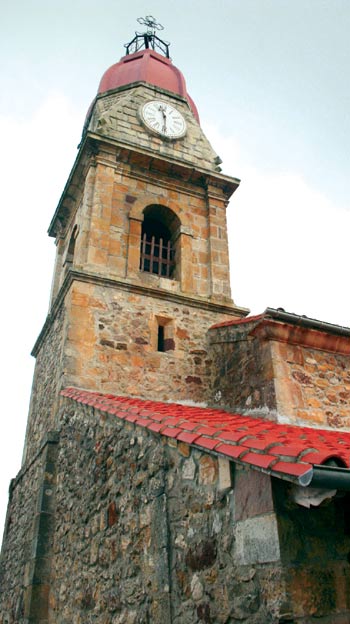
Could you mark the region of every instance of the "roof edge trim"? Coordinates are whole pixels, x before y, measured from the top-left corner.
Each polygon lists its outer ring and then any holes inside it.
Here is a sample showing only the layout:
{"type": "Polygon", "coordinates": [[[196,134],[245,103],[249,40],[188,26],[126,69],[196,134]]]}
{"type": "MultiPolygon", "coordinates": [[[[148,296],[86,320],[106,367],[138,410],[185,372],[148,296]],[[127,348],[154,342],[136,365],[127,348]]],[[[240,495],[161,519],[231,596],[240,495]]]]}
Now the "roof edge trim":
{"type": "MultiPolygon", "coordinates": [[[[203,411],[203,420],[192,414],[194,408],[172,403],[167,403],[134,397],[118,396],[71,387],[67,387],[60,392],[61,396],[89,406],[99,411],[108,413],[139,426],[144,427],[157,434],[181,441],[185,441],[188,445],[218,457],[223,457],[238,464],[264,473],[270,476],[297,484],[302,487],[316,487],[326,489],[339,489],[345,491],[350,491],[350,469],[345,467],[333,466],[305,463],[300,453],[298,461],[286,461],[283,455],[283,449],[279,456],[273,457],[267,453],[259,453],[253,445],[240,444],[240,438],[234,438],[236,443],[230,443],[230,437],[224,437],[223,432],[210,426],[207,412],[212,413],[213,408],[196,408],[203,411]],[[180,413],[171,413],[174,407],[180,408],[180,413]],[[228,443],[223,442],[228,439],[228,443]]],[[[216,426],[218,415],[229,415],[221,410],[214,410],[216,426]]],[[[242,423],[238,423],[238,431],[242,430],[242,423]]],[[[232,417],[240,418],[240,414],[232,414],[232,417]]],[[[255,425],[253,417],[250,423],[255,425]]],[[[222,426],[226,426],[223,421],[222,426]]],[[[276,424],[277,428],[281,426],[276,424]]]]}

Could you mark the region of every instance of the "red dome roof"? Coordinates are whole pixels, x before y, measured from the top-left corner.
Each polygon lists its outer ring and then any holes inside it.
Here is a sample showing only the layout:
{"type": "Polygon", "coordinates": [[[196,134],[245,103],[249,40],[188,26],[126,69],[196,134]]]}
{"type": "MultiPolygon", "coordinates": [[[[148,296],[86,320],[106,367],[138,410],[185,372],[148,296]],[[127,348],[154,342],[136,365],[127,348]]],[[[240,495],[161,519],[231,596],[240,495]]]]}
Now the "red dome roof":
{"type": "Polygon", "coordinates": [[[199,121],[198,111],[193,101],[190,97],[187,92],[185,80],[183,74],[172,64],[171,60],[163,56],[151,49],[143,49],[138,52],[125,56],[117,63],[111,66],[103,75],[98,89],[98,95],[118,87],[141,81],[162,88],[186,98],[197,120],[199,121]]]}

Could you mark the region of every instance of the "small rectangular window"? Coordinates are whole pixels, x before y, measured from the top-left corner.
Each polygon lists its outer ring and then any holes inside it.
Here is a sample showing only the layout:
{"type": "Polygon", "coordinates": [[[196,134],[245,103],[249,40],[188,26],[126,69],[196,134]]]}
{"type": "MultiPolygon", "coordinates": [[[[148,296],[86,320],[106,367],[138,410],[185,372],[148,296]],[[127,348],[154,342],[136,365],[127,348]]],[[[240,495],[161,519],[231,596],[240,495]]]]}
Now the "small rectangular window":
{"type": "Polygon", "coordinates": [[[158,352],[164,352],[162,353],[173,351],[175,350],[175,342],[174,338],[175,332],[175,327],[174,320],[168,317],[160,316],[156,316],[154,320],[154,324],[152,330],[151,339],[151,343],[154,349],[157,349],[158,352]]]}
{"type": "Polygon", "coordinates": [[[164,326],[159,325],[158,328],[158,343],[157,350],[161,352],[164,352],[165,350],[164,335],[164,326]]]}

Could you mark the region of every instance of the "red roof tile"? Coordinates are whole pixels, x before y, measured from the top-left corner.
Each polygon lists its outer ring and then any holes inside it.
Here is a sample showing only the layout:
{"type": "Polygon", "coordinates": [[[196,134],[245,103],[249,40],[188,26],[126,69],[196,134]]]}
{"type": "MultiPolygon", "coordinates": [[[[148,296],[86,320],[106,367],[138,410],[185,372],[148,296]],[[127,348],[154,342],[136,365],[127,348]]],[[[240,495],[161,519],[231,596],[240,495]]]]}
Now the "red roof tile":
{"type": "Polygon", "coordinates": [[[198,423],[189,421],[187,420],[183,420],[180,424],[179,422],[179,427],[187,431],[192,431],[197,429],[198,427],[198,423]]]}
{"type": "Polygon", "coordinates": [[[225,456],[255,468],[265,470],[278,478],[297,479],[312,470],[312,466],[321,464],[330,459],[334,459],[343,466],[350,467],[350,433],[341,431],[323,430],[281,424],[244,415],[229,413],[223,410],[115,396],[71,388],[61,391],[62,395],[148,429],[149,430],[225,456]]]}
{"type": "Polygon", "coordinates": [[[254,466],[262,468],[269,468],[272,464],[276,463],[276,457],[268,454],[251,452],[247,452],[244,456],[244,462],[245,462],[254,466]]]}
{"type": "Polygon", "coordinates": [[[196,430],[197,433],[201,435],[208,436],[213,436],[218,433],[218,429],[213,427],[205,426],[206,425],[202,426],[199,426],[196,430]]]}
{"type": "Polygon", "coordinates": [[[137,423],[135,424],[146,427],[150,424],[152,424],[153,421],[147,418],[138,418],[135,422],[137,423]]]}
{"type": "Polygon", "coordinates": [[[264,316],[264,314],[260,314],[258,315],[245,317],[245,318],[234,319],[217,323],[211,326],[210,329],[214,329],[227,326],[243,324],[255,321],[261,320],[264,316]]]}
{"type": "Polygon", "coordinates": [[[182,432],[179,428],[173,427],[169,427],[167,426],[161,429],[161,434],[172,438],[176,438],[182,432]]]}
{"type": "Polygon", "coordinates": [[[195,440],[199,438],[199,435],[196,433],[192,433],[184,431],[183,431],[177,436],[177,440],[188,444],[192,444],[195,440]]]}
{"type": "Polygon", "coordinates": [[[156,422],[152,424],[147,426],[148,429],[155,432],[159,432],[162,427],[163,427],[162,423],[156,423],[156,422]]]}
{"type": "Polygon", "coordinates": [[[125,420],[129,422],[135,422],[139,419],[138,418],[137,414],[128,414],[127,416],[126,414],[125,420]]]}
{"type": "Polygon", "coordinates": [[[232,458],[238,459],[241,456],[247,454],[247,449],[238,445],[232,445],[222,443],[222,444],[218,445],[217,449],[215,449],[219,452],[232,458]]]}
{"type": "Polygon", "coordinates": [[[219,443],[220,442],[216,439],[211,438],[203,436],[199,436],[196,441],[196,445],[198,445],[209,450],[213,450],[219,443]]]}

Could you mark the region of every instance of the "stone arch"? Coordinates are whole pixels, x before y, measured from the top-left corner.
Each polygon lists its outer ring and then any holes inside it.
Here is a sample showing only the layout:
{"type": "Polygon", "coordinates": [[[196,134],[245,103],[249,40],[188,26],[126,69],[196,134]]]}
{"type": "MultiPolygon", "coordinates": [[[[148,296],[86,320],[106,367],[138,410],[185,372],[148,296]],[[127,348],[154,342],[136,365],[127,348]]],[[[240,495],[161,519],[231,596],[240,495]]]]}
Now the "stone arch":
{"type": "Polygon", "coordinates": [[[146,194],[148,195],[144,195],[135,201],[129,214],[129,219],[133,220],[137,220],[142,222],[144,219],[144,213],[145,207],[151,205],[155,205],[162,206],[172,211],[176,215],[180,222],[181,226],[181,231],[186,231],[187,233],[191,233],[190,220],[188,215],[184,211],[180,213],[180,210],[178,205],[172,202],[170,206],[165,198],[156,196],[151,194],[146,194]]]}

